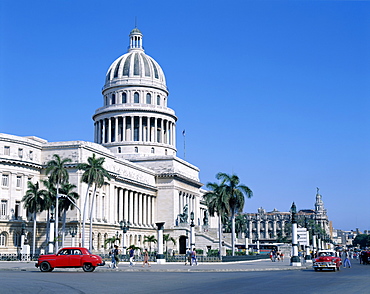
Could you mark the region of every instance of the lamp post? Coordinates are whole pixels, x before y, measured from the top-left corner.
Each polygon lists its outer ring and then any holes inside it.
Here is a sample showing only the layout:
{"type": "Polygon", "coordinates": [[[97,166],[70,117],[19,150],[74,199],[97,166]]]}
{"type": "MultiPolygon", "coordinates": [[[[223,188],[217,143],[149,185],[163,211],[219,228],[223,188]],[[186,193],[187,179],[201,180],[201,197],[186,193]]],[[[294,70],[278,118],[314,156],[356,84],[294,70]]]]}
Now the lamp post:
{"type": "Polygon", "coordinates": [[[310,251],[310,234],[309,234],[307,218],[305,216],[305,221],[306,235],[306,239],[307,241],[305,249],[306,249],[305,262],[308,263],[312,263],[312,259],[310,251]]]}
{"type": "Polygon", "coordinates": [[[122,220],[124,221],[120,221],[120,227],[123,233],[122,236],[122,248],[124,253],[126,249],[125,240],[125,235],[130,228],[130,224],[131,225],[129,221],[127,223],[126,220],[122,220]]]}
{"type": "Polygon", "coordinates": [[[291,209],[292,217],[292,249],[291,266],[301,266],[301,263],[300,258],[298,255],[298,245],[297,222],[297,215],[296,217],[297,212],[295,203],[293,202],[291,209]]]}
{"type": "Polygon", "coordinates": [[[54,221],[55,223],[54,215],[55,209],[54,205],[51,205],[50,210],[51,215],[50,220],[49,231],[49,240],[48,249],[48,253],[51,254],[54,252],[54,221]]]}
{"type": "Polygon", "coordinates": [[[77,233],[77,227],[70,227],[69,232],[72,237],[72,247],[75,247],[75,237],[77,233]]]}
{"type": "Polygon", "coordinates": [[[260,253],[260,246],[259,235],[257,231],[256,236],[256,243],[257,255],[261,254],[260,253]]]}
{"type": "Polygon", "coordinates": [[[194,226],[195,228],[194,221],[194,212],[191,212],[190,215],[191,224],[190,225],[190,245],[191,251],[195,246],[195,235],[194,226]]]}
{"type": "Polygon", "coordinates": [[[56,200],[55,217],[55,233],[54,231],[55,236],[54,241],[55,239],[55,246],[54,251],[55,249],[55,255],[58,251],[58,245],[59,247],[58,240],[58,236],[59,238],[58,231],[58,212],[59,208],[58,204],[60,195],[57,192],[56,196],[56,200]]]}
{"type": "Polygon", "coordinates": [[[163,234],[164,226],[165,222],[160,222],[156,223],[158,229],[157,234],[157,243],[158,247],[157,254],[157,263],[159,264],[163,264],[166,262],[165,257],[163,253],[163,234]]]}
{"type": "Polygon", "coordinates": [[[249,253],[249,244],[248,231],[246,228],[244,233],[245,235],[245,254],[248,255],[249,253]]]}

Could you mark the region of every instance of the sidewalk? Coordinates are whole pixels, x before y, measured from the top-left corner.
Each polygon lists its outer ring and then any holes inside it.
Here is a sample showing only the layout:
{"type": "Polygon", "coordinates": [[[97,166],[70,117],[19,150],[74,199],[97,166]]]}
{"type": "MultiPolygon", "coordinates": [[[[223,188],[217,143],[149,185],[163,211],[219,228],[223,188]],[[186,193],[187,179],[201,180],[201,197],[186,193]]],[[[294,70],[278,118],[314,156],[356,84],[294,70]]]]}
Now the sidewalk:
{"type": "MultiPolygon", "coordinates": [[[[272,262],[269,260],[255,260],[255,261],[221,263],[199,263],[198,266],[194,266],[184,265],[184,263],[169,263],[161,264],[151,263],[151,267],[142,267],[142,263],[137,263],[132,267],[130,267],[128,262],[119,263],[118,268],[114,269],[108,267],[109,262],[104,266],[96,268],[95,272],[108,272],[112,271],[125,272],[232,272],[263,271],[286,270],[299,270],[309,268],[313,265],[309,263],[308,264],[302,263],[302,267],[296,267],[290,266],[290,260],[285,260],[282,262],[272,262]]],[[[35,265],[34,261],[25,262],[13,261],[0,261],[0,271],[40,271],[35,265]]],[[[71,268],[73,269],[65,268],[58,268],[53,271],[84,271],[80,268],[71,268]]]]}

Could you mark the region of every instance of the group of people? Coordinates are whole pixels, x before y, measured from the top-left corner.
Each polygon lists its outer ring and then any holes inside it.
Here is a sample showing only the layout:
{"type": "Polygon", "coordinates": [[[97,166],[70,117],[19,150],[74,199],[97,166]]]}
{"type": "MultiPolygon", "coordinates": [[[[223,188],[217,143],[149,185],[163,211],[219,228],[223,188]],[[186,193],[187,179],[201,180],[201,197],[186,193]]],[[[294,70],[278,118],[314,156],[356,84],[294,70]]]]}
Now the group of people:
{"type": "Polygon", "coordinates": [[[284,261],[284,256],[283,252],[272,250],[271,250],[270,254],[270,258],[272,262],[280,261],[284,261]]]}
{"type": "Polygon", "coordinates": [[[185,261],[185,265],[187,265],[189,263],[190,266],[197,265],[198,265],[196,254],[196,250],[194,247],[192,251],[191,248],[188,248],[187,253],[186,251],[185,261]]]}
{"type": "MultiPolygon", "coordinates": [[[[111,265],[109,265],[109,267],[116,268],[118,267],[118,264],[120,260],[119,257],[121,250],[119,250],[117,245],[114,245],[114,248],[110,251],[111,261],[111,265]]],[[[143,253],[144,257],[143,259],[143,263],[142,267],[145,267],[143,266],[148,265],[148,267],[150,267],[149,258],[149,254],[146,248],[143,253]]],[[[129,265],[130,267],[134,266],[134,262],[135,252],[134,248],[130,248],[129,253],[129,260],[130,264],[129,265]]]]}

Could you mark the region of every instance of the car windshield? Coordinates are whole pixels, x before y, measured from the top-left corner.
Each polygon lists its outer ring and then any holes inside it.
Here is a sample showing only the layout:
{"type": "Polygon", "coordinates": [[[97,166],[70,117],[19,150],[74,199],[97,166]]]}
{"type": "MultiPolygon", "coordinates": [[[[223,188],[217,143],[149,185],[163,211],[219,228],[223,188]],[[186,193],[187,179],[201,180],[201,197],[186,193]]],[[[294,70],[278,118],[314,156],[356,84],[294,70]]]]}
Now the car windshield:
{"type": "Polygon", "coordinates": [[[323,252],[319,253],[319,256],[334,256],[334,253],[332,252],[323,252]]]}

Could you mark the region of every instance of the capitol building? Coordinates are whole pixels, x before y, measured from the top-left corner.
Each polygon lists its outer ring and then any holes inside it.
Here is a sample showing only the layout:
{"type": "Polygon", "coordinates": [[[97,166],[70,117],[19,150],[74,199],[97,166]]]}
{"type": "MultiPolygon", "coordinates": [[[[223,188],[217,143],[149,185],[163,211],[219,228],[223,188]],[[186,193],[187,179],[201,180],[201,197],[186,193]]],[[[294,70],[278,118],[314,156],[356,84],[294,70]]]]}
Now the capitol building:
{"type": "MultiPolygon", "coordinates": [[[[210,217],[202,197],[204,193],[199,177],[199,168],[176,156],[176,127],[177,117],[174,110],[168,107],[169,94],[164,73],[160,66],[153,58],[146,54],[143,48],[143,34],[135,27],[130,33],[128,51],[113,62],[107,71],[102,92],[102,106],[93,113],[94,142],[80,141],[51,142],[34,136],[22,137],[4,133],[0,133],[0,253],[16,254],[26,243],[28,247],[32,246],[33,232],[33,215],[26,210],[21,200],[26,193],[28,182],[39,183],[43,189],[42,180],[47,180],[46,165],[55,155],[72,160],[66,164],[69,176],[69,182],[77,187],[76,191],[80,196],[76,203],[78,208],[82,208],[87,194],[91,198],[94,194],[92,186],[88,192],[88,185],[81,182],[83,171],[76,167],[85,162],[94,155],[105,158],[104,167],[111,176],[95,194],[95,207],[92,213],[92,247],[94,252],[105,253],[109,250],[106,240],[116,237],[128,246],[133,245],[142,248],[149,248],[149,244],[144,242],[145,237],[157,235],[157,223],[164,222],[164,232],[174,239],[176,243],[169,242],[167,247],[177,253],[184,254],[190,245],[190,215],[194,215],[195,246],[205,252],[210,249],[218,249],[218,241],[217,218],[210,217]],[[124,220],[130,223],[130,229],[124,234],[119,223],[124,220]]],[[[246,237],[252,244],[257,239],[272,243],[290,220],[290,213],[274,211],[267,213],[262,208],[257,213],[245,214],[248,221],[247,231],[237,240],[237,244],[244,244],[246,237]]],[[[88,244],[89,230],[87,225],[84,243],[81,232],[82,213],[80,209],[67,210],[64,246],[88,244]],[[78,228],[75,238],[69,233],[72,228],[78,228]]],[[[36,244],[34,249],[37,254],[48,251],[48,246],[52,239],[48,225],[48,215],[45,211],[37,214],[36,244]]],[[[323,228],[328,229],[327,216],[319,193],[316,197],[315,220],[321,222],[323,228]]],[[[231,247],[231,234],[222,234],[224,247],[231,247]]]]}
{"type": "MultiPolygon", "coordinates": [[[[102,92],[102,107],[98,108],[93,115],[94,127],[94,143],[83,141],[50,142],[34,136],[22,137],[6,134],[0,134],[0,198],[1,202],[0,219],[0,252],[15,253],[20,246],[20,239],[22,223],[26,225],[27,239],[32,247],[32,215],[26,212],[21,201],[27,190],[27,181],[35,183],[47,178],[45,171],[46,164],[56,154],[63,158],[69,158],[73,161],[66,165],[69,175],[69,182],[77,186],[76,191],[80,196],[76,205],[82,209],[88,186],[80,181],[83,171],[77,169],[77,165],[85,162],[93,155],[105,158],[104,167],[112,178],[106,181],[102,188],[97,190],[92,220],[93,226],[93,250],[98,252],[106,249],[105,240],[116,236],[121,239],[123,234],[119,223],[124,220],[129,221],[131,225],[123,240],[126,244],[149,248],[149,244],[143,243],[145,236],[157,235],[157,222],[164,222],[164,232],[176,240],[176,245],[169,243],[172,249],[179,253],[184,253],[189,245],[190,213],[193,211],[197,245],[209,248],[217,246],[217,241],[203,234],[216,220],[205,218],[207,209],[202,199],[203,192],[199,177],[199,168],[176,156],[176,124],[177,118],[174,110],[168,107],[168,90],[164,73],[160,66],[153,58],[146,54],[143,48],[143,36],[139,29],[134,28],[129,35],[129,50],[113,62],[107,71],[102,92]],[[179,221],[179,215],[184,215],[184,209],[188,210],[184,220],[179,221]]],[[[46,212],[37,215],[36,253],[43,249],[47,250],[48,233],[46,212]]],[[[67,212],[67,225],[64,246],[72,245],[72,237],[68,232],[71,227],[80,227],[82,217],[78,208],[67,212]]],[[[81,234],[77,234],[76,244],[82,244],[81,234]]],[[[88,244],[88,232],[84,243],[88,244]]],[[[92,188],[88,195],[93,195],[92,188]]]]}

